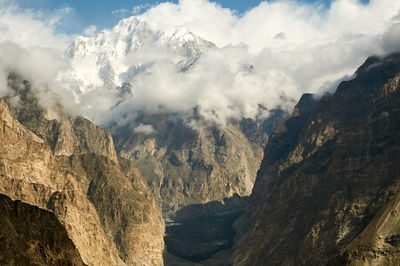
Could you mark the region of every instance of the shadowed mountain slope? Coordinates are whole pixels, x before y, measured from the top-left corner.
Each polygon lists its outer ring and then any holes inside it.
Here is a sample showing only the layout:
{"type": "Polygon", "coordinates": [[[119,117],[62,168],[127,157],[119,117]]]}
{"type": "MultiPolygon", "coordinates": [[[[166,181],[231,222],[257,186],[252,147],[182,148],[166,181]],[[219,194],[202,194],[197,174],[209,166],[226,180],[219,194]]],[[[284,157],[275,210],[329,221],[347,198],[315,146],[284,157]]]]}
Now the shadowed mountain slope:
{"type": "Polygon", "coordinates": [[[22,203],[19,201],[13,201],[8,197],[4,195],[0,195],[0,211],[1,215],[0,224],[0,265],[85,265],[82,261],[78,252],[68,235],[65,229],[60,223],[57,218],[53,213],[28,204],[22,203]]]}
{"type": "Polygon", "coordinates": [[[234,265],[317,265],[321,264],[378,265],[394,265],[400,263],[400,214],[400,54],[395,54],[384,58],[371,57],[357,70],[355,79],[341,83],[333,96],[325,96],[318,100],[311,95],[304,95],[297,105],[292,115],[277,126],[268,143],[257,179],[245,213],[235,224],[237,231],[234,265]]]}

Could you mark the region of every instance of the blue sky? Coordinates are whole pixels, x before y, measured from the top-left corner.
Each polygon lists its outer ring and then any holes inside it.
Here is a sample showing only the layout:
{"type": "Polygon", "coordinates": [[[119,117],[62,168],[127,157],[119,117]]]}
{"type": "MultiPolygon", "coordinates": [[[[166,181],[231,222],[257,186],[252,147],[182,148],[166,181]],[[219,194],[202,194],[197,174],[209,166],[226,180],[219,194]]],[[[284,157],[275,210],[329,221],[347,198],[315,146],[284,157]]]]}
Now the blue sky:
{"type": "MultiPolygon", "coordinates": [[[[22,9],[32,9],[36,11],[40,11],[43,15],[53,14],[57,12],[64,12],[63,16],[64,24],[61,20],[59,30],[70,34],[80,34],[83,30],[91,25],[95,25],[99,29],[108,28],[112,27],[122,18],[132,15],[128,10],[131,11],[134,7],[143,6],[143,10],[159,3],[168,1],[152,0],[149,1],[139,0],[58,0],[15,0],[14,2],[22,9]],[[64,11],[69,10],[67,14],[64,11]]],[[[258,0],[220,0],[211,2],[216,2],[226,8],[234,9],[240,14],[258,5],[262,1],[258,0]]],[[[332,0],[292,0],[300,2],[318,2],[326,4],[328,7],[332,0]]],[[[171,0],[167,2],[177,3],[179,0],[171,0]]],[[[369,2],[369,0],[359,0],[364,3],[369,2]]]]}

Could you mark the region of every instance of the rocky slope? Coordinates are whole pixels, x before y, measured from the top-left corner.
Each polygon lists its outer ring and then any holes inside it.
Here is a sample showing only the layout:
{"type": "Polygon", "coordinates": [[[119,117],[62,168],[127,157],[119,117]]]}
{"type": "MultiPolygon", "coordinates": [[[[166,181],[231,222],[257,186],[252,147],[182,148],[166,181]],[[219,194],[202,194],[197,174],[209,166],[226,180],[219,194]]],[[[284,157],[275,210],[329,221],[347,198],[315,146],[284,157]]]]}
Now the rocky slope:
{"type": "Polygon", "coordinates": [[[163,207],[163,213],[166,218],[172,215],[185,206],[192,204],[200,204],[215,201],[221,201],[225,198],[229,198],[236,194],[243,196],[249,195],[253,186],[257,170],[261,162],[262,154],[262,147],[268,140],[269,129],[283,114],[279,110],[270,121],[261,121],[255,122],[249,119],[238,122],[232,121],[225,125],[213,125],[199,118],[196,127],[192,127],[177,115],[170,114],[158,115],[145,115],[139,118],[135,124],[141,124],[153,127],[153,132],[148,133],[136,132],[129,126],[113,130],[116,146],[121,156],[132,158],[137,166],[152,188],[154,193],[163,207]]]}
{"type": "MultiPolygon", "coordinates": [[[[236,194],[241,197],[248,196],[251,192],[263,154],[263,149],[274,126],[286,114],[279,110],[268,110],[272,115],[269,119],[265,119],[266,109],[262,106],[257,106],[258,115],[256,119],[243,119],[229,120],[224,124],[217,110],[205,110],[199,106],[199,102],[189,104],[183,109],[176,107],[182,103],[181,99],[172,99],[167,103],[146,101],[148,94],[159,96],[142,86],[143,78],[150,78],[145,83],[152,87],[160,86],[151,82],[152,73],[157,73],[166,78],[178,74],[177,82],[185,79],[185,75],[199,75],[190,71],[202,66],[196,65],[204,59],[202,55],[212,53],[217,46],[182,28],[177,28],[168,32],[153,28],[143,17],[131,17],[121,20],[113,29],[101,31],[92,37],[77,37],[64,53],[71,61],[73,71],[67,71],[61,75],[61,81],[77,94],[83,102],[91,90],[99,94],[105,93],[107,99],[98,106],[108,106],[107,113],[100,118],[93,113],[92,118],[101,123],[112,132],[120,157],[134,161],[146,181],[150,185],[157,202],[162,209],[167,226],[174,224],[177,212],[191,205],[197,206],[215,201],[223,202],[236,194]],[[219,122],[211,122],[211,118],[206,119],[207,114],[219,122]]],[[[190,88],[179,93],[175,88],[197,85],[163,83],[159,98],[168,98],[176,94],[190,94],[190,88]]],[[[254,66],[243,62],[231,71],[246,76],[255,71],[254,66]]],[[[186,223],[183,219],[190,224],[196,212],[183,212],[187,217],[179,217],[180,222],[186,223]]],[[[217,250],[226,245],[217,243],[231,242],[230,237],[221,242],[210,239],[205,242],[215,242],[212,250],[217,250]]],[[[242,202],[238,201],[237,211],[243,210],[242,202]]],[[[197,246],[191,251],[200,252],[204,248],[197,246]]],[[[189,257],[202,257],[202,254],[188,254],[189,257]]],[[[175,240],[167,243],[179,243],[180,236],[175,240]]],[[[216,210],[209,210],[211,215],[216,210]]],[[[190,97],[182,101],[190,101],[190,97]]],[[[92,104],[86,109],[91,110],[92,104]]],[[[176,246],[169,249],[177,250],[176,246]]]]}
{"type": "Polygon", "coordinates": [[[0,220],[0,237],[1,241],[0,248],[0,265],[84,265],[77,250],[68,235],[65,229],[60,223],[57,218],[53,213],[28,204],[22,203],[19,201],[13,201],[8,197],[4,195],[0,195],[0,210],[2,217],[0,220]]]}
{"type": "Polygon", "coordinates": [[[225,125],[217,125],[209,123],[200,117],[194,118],[197,126],[191,126],[178,114],[146,115],[138,116],[134,124],[112,130],[117,149],[122,157],[132,159],[152,189],[155,196],[162,209],[167,228],[167,249],[175,255],[196,261],[208,258],[214,253],[221,249],[230,247],[232,241],[233,233],[229,233],[234,220],[243,210],[243,200],[232,200],[230,205],[224,203],[234,197],[243,197],[249,195],[253,186],[263,153],[262,148],[268,140],[268,135],[272,130],[274,124],[285,114],[281,111],[276,111],[269,120],[258,120],[244,119],[240,122],[230,121],[225,125]],[[152,132],[135,132],[134,125],[144,125],[152,128],[152,132]],[[203,224],[204,216],[212,219],[216,223],[198,227],[193,224],[203,224]],[[223,235],[208,233],[211,227],[223,235]],[[223,203],[216,209],[214,204],[208,204],[215,201],[223,203]],[[211,218],[218,213],[218,219],[211,218]],[[200,235],[203,240],[195,239],[200,235]],[[224,218],[219,216],[226,214],[224,218]],[[176,223],[182,225],[177,227],[176,223]]]}
{"type": "Polygon", "coordinates": [[[117,157],[111,135],[106,131],[94,125],[86,119],[68,116],[55,107],[56,115],[40,107],[35,96],[35,91],[28,82],[22,80],[15,75],[9,75],[9,87],[15,91],[16,97],[7,97],[6,102],[0,99],[0,118],[1,122],[0,141],[1,152],[0,159],[0,192],[10,197],[53,212],[65,228],[69,236],[77,248],[84,262],[89,265],[162,265],[164,248],[163,235],[163,224],[160,211],[154,200],[150,191],[132,162],[117,157]],[[56,116],[57,120],[50,117],[56,116]]]}
{"type": "Polygon", "coordinates": [[[357,70],[355,79],[341,83],[334,95],[317,100],[311,95],[303,95],[292,115],[277,126],[267,146],[262,164],[257,176],[256,182],[245,213],[235,224],[237,231],[234,265],[317,265],[321,264],[340,265],[395,265],[400,263],[400,217],[399,213],[400,196],[400,54],[396,54],[383,58],[371,57],[357,70]]]}

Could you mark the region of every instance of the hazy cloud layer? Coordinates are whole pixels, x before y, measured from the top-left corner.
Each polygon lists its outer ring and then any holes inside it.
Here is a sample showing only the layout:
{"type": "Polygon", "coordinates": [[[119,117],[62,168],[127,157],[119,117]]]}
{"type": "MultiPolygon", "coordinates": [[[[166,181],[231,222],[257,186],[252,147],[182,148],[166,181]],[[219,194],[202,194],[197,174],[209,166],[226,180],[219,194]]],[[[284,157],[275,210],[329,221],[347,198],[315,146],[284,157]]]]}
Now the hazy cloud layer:
{"type": "MultiPolygon", "coordinates": [[[[153,29],[171,34],[177,29],[185,28],[205,39],[213,42],[220,48],[208,50],[185,72],[176,65],[177,58],[163,50],[155,49],[138,50],[120,63],[131,86],[124,91],[104,84],[95,69],[96,61],[89,57],[71,61],[61,58],[58,52],[66,48],[67,36],[54,34],[54,19],[38,19],[33,12],[22,12],[14,7],[3,7],[0,12],[0,42],[12,41],[16,45],[3,44],[0,54],[0,95],[6,93],[4,86],[5,73],[12,67],[36,86],[49,88],[57,94],[67,109],[102,124],[114,122],[121,124],[131,123],[136,111],[153,112],[177,112],[186,113],[196,106],[205,117],[223,123],[227,118],[254,117],[260,114],[259,104],[271,110],[278,106],[290,110],[303,92],[320,92],[334,89],[337,80],[347,75],[351,76],[356,69],[369,55],[400,51],[400,1],[386,0],[372,0],[366,6],[355,0],[337,0],[328,8],[318,4],[306,4],[295,1],[283,1],[263,2],[257,7],[241,15],[206,0],[181,0],[178,4],[164,3],[152,7],[139,16],[149,22],[153,29]],[[146,66],[146,72],[136,68],[135,76],[129,74],[136,65],[146,66]],[[11,60],[11,56],[16,56],[17,60],[11,60]]],[[[139,125],[135,128],[145,134],[151,132],[151,125],[139,125]]],[[[92,35],[97,30],[93,25],[85,34],[92,35]]]]}
{"type": "Polygon", "coordinates": [[[134,133],[141,133],[145,135],[148,135],[156,132],[152,125],[149,125],[141,124],[134,128],[134,133]]]}
{"type": "Polygon", "coordinates": [[[331,43],[347,36],[360,35],[371,36],[380,34],[392,23],[395,16],[399,14],[400,2],[391,0],[371,0],[368,5],[363,5],[359,0],[339,0],[333,1],[329,9],[319,3],[311,4],[299,3],[299,1],[282,0],[267,2],[263,2],[240,17],[231,10],[223,8],[217,4],[204,0],[180,0],[179,4],[163,3],[152,8],[142,15],[156,28],[166,31],[170,31],[178,27],[184,27],[194,32],[204,38],[212,41],[221,47],[230,44],[238,44],[243,43],[249,46],[251,52],[258,52],[266,48],[282,51],[291,50],[296,46],[312,47],[321,44],[331,43]]]}
{"type": "Polygon", "coordinates": [[[9,92],[7,88],[6,81],[8,73],[14,72],[22,75],[24,79],[29,80],[33,87],[37,89],[53,89],[58,85],[55,81],[59,73],[69,68],[68,61],[60,56],[58,52],[47,48],[36,47],[26,48],[22,48],[14,43],[8,42],[6,43],[0,43],[0,97],[4,96],[9,92]]]}
{"type": "Polygon", "coordinates": [[[15,72],[30,82],[40,95],[40,102],[45,105],[54,103],[63,98],[55,91],[59,86],[57,79],[59,73],[70,70],[69,61],[61,56],[65,47],[71,40],[71,36],[56,33],[56,27],[60,22],[63,16],[71,12],[70,8],[66,7],[57,10],[50,16],[45,16],[32,10],[22,11],[10,1],[0,1],[0,97],[12,95],[14,93],[7,88],[7,77],[9,73],[15,72]]]}
{"type": "Polygon", "coordinates": [[[71,41],[71,37],[64,34],[56,34],[56,28],[62,22],[62,18],[72,12],[72,9],[67,6],[63,8],[55,10],[52,15],[46,15],[30,10],[21,10],[10,1],[0,1],[0,42],[13,42],[24,48],[36,46],[51,48],[56,49],[60,52],[66,47],[67,43],[71,41]]]}

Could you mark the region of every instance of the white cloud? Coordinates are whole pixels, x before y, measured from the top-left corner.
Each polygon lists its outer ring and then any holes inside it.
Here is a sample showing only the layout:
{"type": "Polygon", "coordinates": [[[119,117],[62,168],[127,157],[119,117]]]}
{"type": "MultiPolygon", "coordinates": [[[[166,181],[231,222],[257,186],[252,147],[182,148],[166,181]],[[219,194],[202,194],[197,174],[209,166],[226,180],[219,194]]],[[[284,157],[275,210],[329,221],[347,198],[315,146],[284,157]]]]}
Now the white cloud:
{"type": "MultiPolygon", "coordinates": [[[[367,56],[392,52],[400,50],[400,1],[386,0],[372,0],[365,5],[356,0],[335,0],[329,8],[318,4],[308,4],[296,1],[280,0],[265,2],[241,15],[206,0],[182,0],[177,3],[162,3],[152,7],[140,6],[135,9],[114,11],[113,15],[131,12],[143,13],[139,16],[148,21],[153,29],[172,34],[175,30],[184,28],[218,45],[219,49],[212,49],[203,54],[189,70],[182,72],[176,65],[177,57],[161,49],[140,49],[126,57],[117,59],[122,76],[126,76],[132,85],[123,93],[117,88],[107,86],[100,78],[96,68],[97,58],[90,56],[70,62],[53,58],[56,50],[64,47],[68,36],[57,35],[50,20],[39,20],[33,11],[20,11],[15,8],[3,8],[0,12],[0,42],[12,41],[25,48],[24,53],[32,53],[30,62],[41,62],[40,57],[45,58],[44,62],[56,61],[54,69],[42,70],[49,74],[43,74],[30,63],[25,66],[19,65],[18,69],[40,86],[47,82],[60,97],[68,110],[77,112],[99,123],[108,123],[116,121],[119,125],[128,123],[135,118],[135,112],[167,112],[188,113],[195,107],[210,120],[222,122],[229,118],[254,117],[259,114],[259,104],[271,109],[278,106],[290,110],[304,92],[318,92],[322,90],[331,90],[337,80],[347,75],[351,75],[367,56]],[[147,66],[147,70],[130,75],[129,71],[139,63],[147,66]],[[52,51],[32,50],[33,46],[50,47],[52,51]]],[[[92,35],[97,29],[90,26],[84,34],[92,35]]],[[[151,131],[147,125],[140,125],[137,130],[151,131]]],[[[119,48],[124,48],[124,44],[118,42],[119,48]]]]}
{"type": "Polygon", "coordinates": [[[146,135],[148,135],[156,132],[152,125],[142,124],[138,125],[140,126],[135,127],[133,131],[135,132],[133,133],[140,133],[146,135]]]}
{"type": "Polygon", "coordinates": [[[124,16],[128,14],[129,14],[129,10],[127,9],[118,9],[111,12],[113,13],[111,14],[115,15],[124,16]]]}
{"type": "Polygon", "coordinates": [[[206,0],[181,0],[178,4],[170,3],[163,3],[151,8],[141,15],[154,28],[170,33],[178,28],[185,28],[208,40],[215,42],[220,48],[211,50],[202,55],[190,71],[182,72],[175,66],[173,58],[166,55],[160,56],[159,52],[145,50],[137,52],[130,57],[140,58],[142,62],[153,62],[148,70],[136,76],[133,80],[132,95],[123,99],[121,104],[110,113],[108,120],[116,120],[119,115],[142,110],[149,112],[187,112],[196,105],[202,114],[212,120],[222,122],[229,118],[254,117],[259,113],[258,104],[271,109],[278,106],[290,110],[302,94],[306,92],[316,93],[332,89],[337,80],[352,74],[368,56],[385,52],[392,52],[400,47],[395,22],[400,10],[400,1],[382,0],[371,0],[367,6],[355,0],[336,0],[329,8],[316,4],[307,4],[294,1],[283,1],[263,2],[258,6],[242,15],[206,0]]]}
{"type": "Polygon", "coordinates": [[[56,92],[56,88],[60,87],[56,80],[59,73],[69,68],[69,61],[61,56],[67,44],[72,38],[64,34],[57,34],[55,28],[58,23],[62,23],[62,17],[74,11],[66,6],[60,9],[56,10],[54,14],[47,16],[31,10],[22,10],[15,6],[12,1],[4,1],[0,3],[0,97],[14,94],[7,87],[7,77],[10,72],[15,72],[24,79],[29,80],[32,85],[40,96],[40,101],[45,105],[52,104],[56,101],[61,101],[56,92]]]}
{"type": "Polygon", "coordinates": [[[145,11],[147,9],[151,7],[151,4],[143,4],[135,6],[134,6],[131,11],[131,14],[134,15],[138,15],[145,11]]]}
{"type": "Polygon", "coordinates": [[[392,25],[385,33],[383,36],[383,49],[385,53],[399,52],[400,50],[400,23],[395,23],[397,24],[392,25]]]}
{"type": "Polygon", "coordinates": [[[93,37],[95,34],[97,30],[97,27],[94,25],[92,25],[88,27],[84,30],[84,34],[89,37],[93,37]]]}
{"type": "Polygon", "coordinates": [[[34,89],[40,94],[40,101],[44,106],[53,104],[62,99],[57,96],[56,88],[61,84],[57,84],[55,80],[58,74],[65,69],[69,68],[69,64],[67,60],[59,56],[59,53],[54,50],[47,48],[33,47],[25,49],[13,43],[0,43],[0,97],[13,95],[13,91],[7,88],[7,77],[9,73],[14,72],[21,76],[24,79],[29,81],[34,89]],[[47,103],[50,99],[52,101],[47,103]]]}
{"type": "Polygon", "coordinates": [[[140,16],[147,20],[153,28],[172,33],[176,28],[185,28],[216,44],[222,48],[205,53],[198,61],[195,67],[186,73],[177,72],[172,65],[165,62],[155,64],[150,70],[151,74],[145,73],[136,79],[133,90],[138,100],[132,99],[134,105],[153,110],[160,106],[173,111],[181,111],[197,105],[205,113],[212,113],[224,118],[245,116],[254,117],[257,113],[257,105],[261,104],[269,108],[280,106],[290,108],[303,92],[316,92],[331,82],[353,73],[360,64],[370,55],[385,52],[392,52],[400,46],[393,20],[400,12],[400,1],[384,0],[371,0],[367,6],[356,0],[337,0],[328,8],[318,4],[308,4],[285,0],[261,3],[256,7],[241,15],[206,0],[182,0],[177,3],[162,3],[150,9],[140,16]],[[248,64],[255,68],[250,74],[241,69],[248,64]],[[382,46],[382,34],[386,31],[384,42],[382,46]]]}
{"type": "Polygon", "coordinates": [[[53,11],[52,15],[45,18],[46,22],[49,26],[54,26],[52,27],[59,25],[63,23],[63,19],[73,14],[75,11],[74,9],[67,5],[64,5],[63,7],[56,9],[53,11]]]}
{"type": "Polygon", "coordinates": [[[153,7],[142,15],[155,27],[164,31],[172,30],[178,27],[185,27],[206,39],[212,41],[221,47],[230,44],[246,43],[252,52],[258,52],[266,47],[274,48],[291,45],[312,45],[329,42],[342,36],[345,33],[373,35],[382,33],[392,17],[398,14],[400,6],[400,1],[386,0],[371,0],[369,4],[365,5],[356,0],[339,0],[333,1],[330,8],[326,9],[317,2],[313,4],[300,3],[296,1],[284,0],[268,2],[263,2],[243,15],[239,15],[229,9],[223,8],[217,4],[206,0],[181,0],[178,4],[170,3],[163,3],[153,7]],[[272,40],[280,33],[285,34],[285,42],[277,43],[272,40]]]}
{"type": "Polygon", "coordinates": [[[119,9],[112,11],[112,14],[115,15],[122,17],[126,17],[128,15],[140,15],[152,6],[152,5],[148,3],[146,4],[137,5],[133,6],[131,10],[125,8],[119,9]]]}
{"type": "Polygon", "coordinates": [[[41,14],[30,10],[20,10],[17,6],[4,4],[0,3],[0,42],[13,42],[24,48],[36,46],[45,47],[59,50],[60,52],[65,49],[66,45],[71,39],[71,37],[64,34],[57,34],[55,27],[60,21],[62,14],[68,13],[70,9],[66,6],[63,10],[59,10],[50,16],[45,17],[41,14]]]}

